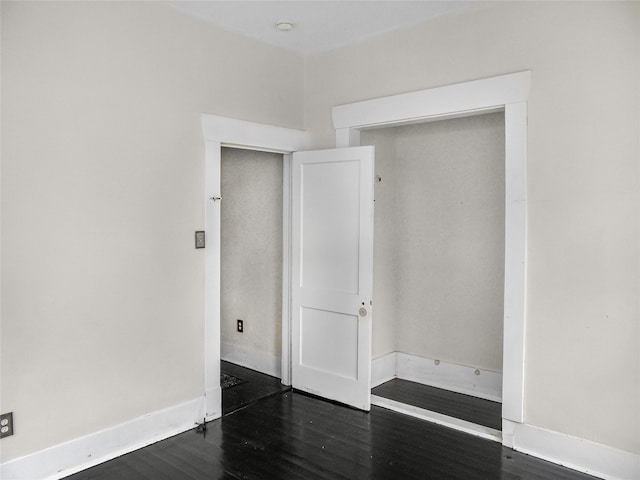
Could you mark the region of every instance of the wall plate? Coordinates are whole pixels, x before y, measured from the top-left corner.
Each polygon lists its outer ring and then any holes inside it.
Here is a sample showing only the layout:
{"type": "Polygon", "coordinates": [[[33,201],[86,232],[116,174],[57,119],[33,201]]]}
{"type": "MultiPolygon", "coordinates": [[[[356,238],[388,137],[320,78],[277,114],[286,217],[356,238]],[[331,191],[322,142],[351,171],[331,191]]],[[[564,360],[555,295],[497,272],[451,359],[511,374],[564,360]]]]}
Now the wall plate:
{"type": "Polygon", "coordinates": [[[195,234],[195,248],[197,249],[201,248],[205,248],[205,231],[196,231],[195,234]]]}
{"type": "Polygon", "coordinates": [[[13,412],[9,412],[0,415],[0,439],[14,434],[13,419],[13,412]]]}

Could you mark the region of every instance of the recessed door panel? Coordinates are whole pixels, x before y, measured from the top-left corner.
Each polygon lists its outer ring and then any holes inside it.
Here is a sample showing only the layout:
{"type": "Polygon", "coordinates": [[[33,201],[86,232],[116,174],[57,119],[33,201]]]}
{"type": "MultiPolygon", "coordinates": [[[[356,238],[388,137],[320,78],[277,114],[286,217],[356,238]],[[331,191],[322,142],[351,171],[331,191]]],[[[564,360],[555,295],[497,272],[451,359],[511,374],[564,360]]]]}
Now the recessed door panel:
{"type": "Polygon", "coordinates": [[[307,308],[302,307],[300,314],[300,350],[301,354],[300,363],[304,367],[354,380],[358,379],[358,358],[357,354],[358,332],[358,316],[307,308]]]}
{"type": "Polygon", "coordinates": [[[302,286],[312,288],[326,288],[356,295],[359,289],[359,222],[360,200],[359,184],[360,164],[357,160],[333,163],[314,163],[301,165],[301,188],[303,200],[301,216],[302,241],[301,276],[302,286]]]}

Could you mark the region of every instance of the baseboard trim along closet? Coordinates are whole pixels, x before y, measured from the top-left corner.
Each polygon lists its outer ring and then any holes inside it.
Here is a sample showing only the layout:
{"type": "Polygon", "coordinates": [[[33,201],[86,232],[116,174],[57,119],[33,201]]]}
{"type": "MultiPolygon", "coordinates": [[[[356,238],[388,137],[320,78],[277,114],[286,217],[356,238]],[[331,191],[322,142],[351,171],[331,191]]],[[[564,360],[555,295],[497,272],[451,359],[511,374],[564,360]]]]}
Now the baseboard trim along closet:
{"type": "Polygon", "coordinates": [[[398,378],[436,387],[459,393],[470,395],[488,400],[500,402],[502,398],[502,373],[494,371],[450,363],[434,359],[398,352],[393,352],[372,360],[372,388],[394,378],[398,378]]]}
{"type": "Polygon", "coordinates": [[[372,359],[371,366],[371,378],[372,388],[374,388],[395,378],[396,378],[396,352],[393,352],[380,357],[372,359]]]}
{"type": "Polygon", "coordinates": [[[195,427],[198,419],[203,420],[205,400],[204,396],[172,407],[150,413],[123,423],[10,461],[0,465],[0,477],[4,480],[31,480],[35,479],[50,480],[59,479],[186,431],[195,427]]]}

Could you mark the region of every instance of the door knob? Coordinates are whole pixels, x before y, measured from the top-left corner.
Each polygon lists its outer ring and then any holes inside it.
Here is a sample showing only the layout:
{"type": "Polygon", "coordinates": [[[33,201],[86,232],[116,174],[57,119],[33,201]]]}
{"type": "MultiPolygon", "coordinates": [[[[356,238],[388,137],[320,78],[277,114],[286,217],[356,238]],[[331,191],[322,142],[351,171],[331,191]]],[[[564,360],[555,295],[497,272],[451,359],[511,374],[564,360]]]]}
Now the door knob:
{"type": "Polygon", "coordinates": [[[362,318],[363,317],[367,316],[367,309],[364,307],[360,307],[359,310],[359,314],[362,318]]]}

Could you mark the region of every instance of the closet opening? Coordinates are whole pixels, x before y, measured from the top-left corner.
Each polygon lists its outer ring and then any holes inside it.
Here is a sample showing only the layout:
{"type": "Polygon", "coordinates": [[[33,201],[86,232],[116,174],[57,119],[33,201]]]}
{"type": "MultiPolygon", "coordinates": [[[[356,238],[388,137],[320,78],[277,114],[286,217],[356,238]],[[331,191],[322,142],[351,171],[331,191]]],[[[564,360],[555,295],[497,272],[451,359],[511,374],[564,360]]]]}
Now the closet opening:
{"type": "Polygon", "coordinates": [[[374,260],[374,317],[372,337],[372,403],[501,441],[505,254],[505,113],[495,110],[489,113],[413,124],[362,129],[360,133],[360,145],[375,145],[376,153],[374,260]]]}
{"type": "Polygon", "coordinates": [[[290,389],[281,384],[283,260],[283,154],[227,147],[221,147],[220,256],[220,335],[222,406],[223,414],[227,414],[263,398],[290,389]]]}

